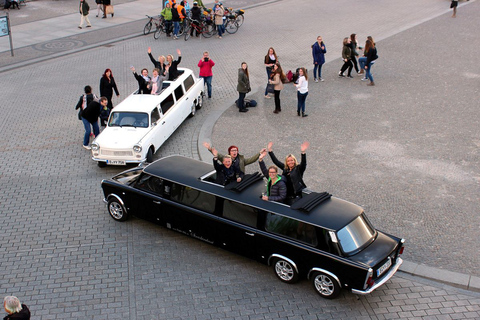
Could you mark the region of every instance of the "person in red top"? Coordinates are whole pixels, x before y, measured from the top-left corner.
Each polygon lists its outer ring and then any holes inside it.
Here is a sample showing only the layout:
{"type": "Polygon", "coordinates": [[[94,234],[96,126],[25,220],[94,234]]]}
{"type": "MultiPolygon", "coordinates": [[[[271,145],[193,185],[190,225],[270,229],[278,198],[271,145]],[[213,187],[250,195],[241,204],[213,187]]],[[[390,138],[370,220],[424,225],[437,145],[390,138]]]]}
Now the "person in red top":
{"type": "Polygon", "coordinates": [[[203,59],[199,60],[198,66],[200,69],[199,77],[204,79],[204,81],[207,86],[208,98],[211,98],[212,92],[212,87],[211,83],[213,74],[212,72],[212,68],[215,64],[214,61],[209,58],[209,52],[205,51],[203,55],[203,59]]]}

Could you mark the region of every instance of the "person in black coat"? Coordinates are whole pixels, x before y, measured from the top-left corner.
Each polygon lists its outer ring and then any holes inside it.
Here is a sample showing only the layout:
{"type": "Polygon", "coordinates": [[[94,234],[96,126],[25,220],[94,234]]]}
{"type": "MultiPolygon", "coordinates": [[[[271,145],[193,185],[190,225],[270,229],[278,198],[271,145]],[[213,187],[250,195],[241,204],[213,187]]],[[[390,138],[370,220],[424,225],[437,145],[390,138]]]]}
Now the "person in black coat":
{"type": "Polygon", "coordinates": [[[31,314],[28,308],[25,304],[21,304],[18,298],[14,296],[6,296],[4,299],[4,309],[9,314],[2,319],[7,320],[30,320],[31,314]]]}
{"type": "Polygon", "coordinates": [[[218,151],[214,148],[212,148],[212,152],[214,156],[213,160],[213,164],[216,171],[216,180],[215,182],[221,185],[226,185],[232,182],[240,182],[244,176],[244,173],[240,171],[238,167],[232,165],[232,160],[230,155],[224,156],[222,165],[218,162],[218,151]]]}
{"type": "Polygon", "coordinates": [[[287,203],[291,204],[298,199],[302,197],[302,191],[306,186],[303,180],[303,175],[306,169],[307,162],[306,159],[306,150],[309,146],[309,142],[302,143],[301,148],[301,163],[299,163],[293,154],[287,155],[285,159],[285,164],[279,161],[274,154],[272,150],[273,142],[268,142],[267,149],[270,156],[275,165],[276,165],[283,170],[282,175],[286,178],[287,192],[287,203]]]}
{"type": "MultiPolygon", "coordinates": [[[[202,20],[202,11],[198,5],[198,4],[195,0],[193,3],[193,6],[190,11],[191,11],[191,13],[192,25],[199,27],[202,20]]],[[[193,36],[194,29],[197,37],[199,36],[198,30],[193,27],[190,30],[190,36],[193,36]]]]}
{"type": "Polygon", "coordinates": [[[137,74],[133,65],[130,69],[132,70],[133,74],[137,81],[139,85],[138,94],[150,94],[151,92],[151,88],[148,88],[148,85],[151,80],[151,79],[148,75],[148,71],[146,68],[142,69],[141,74],[142,75],[137,74]]]}
{"type": "Polygon", "coordinates": [[[155,68],[159,69],[160,72],[158,73],[161,75],[165,75],[165,69],[166,67],[165,62],[165,58],[163,55],[158,57],[158,61],[154,59],[154,58],[151,53],[151,47],[149,47],[147,51],[150,59],[154,65],[154,69],[155,68]]]}
{"type": "Polygon", "coordinates": [[[264,176],[267,180],[267,190],[266,195],[261,196],[263,200],[268,201],[285,202],[287,195],[287,187],[285,182],[286,178],[278,174],[278,167],[273,165],[267,168],[263,160],[267,153],[265,149],[260,155],[259,160],[259,165],[262,172],[264,176]]]}
{"type": "Polygon", "coordinates": [[[112,73],[110,69],[106,69],[100,80],[100,96],[105,97],[108,99],[108,108],[110,111],[113,107],[112,101],[113,91],[115,91],[116,95],[119,96],[119,92],[112,73]]]}
{"type": "Polygon", "coordinates": [[[84,124],[85,129],[85,133],[84,137],[83,146],[85,149],[90,150],[89,142],[91,130],[91,127],[93,127],[95,137],[99,135],[98,119],[100,116],[102,109],[107,108],[108,100],[106,97],[101,97],[98,103],[94,100],[83,110],[82,115],[82,120],[84,124]]]}
{"type": "Polygon", "coordinates": [[[80,121],[81,119],[81,114],[91,101],[93,101],[96,97],[93,93],[92,95],[92,90],[91,86],[88,85],[84,87],[84,94],[80,96],[80,98],[75,108],[75,110],[79,110],[78,117],[80,121]]]}
{"type": "Polygon", "coordinates": [[[180,49],[177,49],[178,59],[179,60],[173,60],[173,55],[171,55],[171,54],[167,56],[167,62],[170,67],[169,68],[169,76],[168,80],[172,81],[176,79],[178,76],[179,75],[178,72],[177,66],[180,64],[181,60],[181,53],[180,49]]]}

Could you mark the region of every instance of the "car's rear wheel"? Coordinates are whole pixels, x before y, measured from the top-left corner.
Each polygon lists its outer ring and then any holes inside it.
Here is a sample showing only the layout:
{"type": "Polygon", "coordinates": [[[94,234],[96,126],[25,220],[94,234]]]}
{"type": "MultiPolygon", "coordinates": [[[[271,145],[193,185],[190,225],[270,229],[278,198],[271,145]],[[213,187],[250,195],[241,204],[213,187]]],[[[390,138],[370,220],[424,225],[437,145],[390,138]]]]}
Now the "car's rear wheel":
{"type": "Polygon", "coordinates": [[[196,107],[195,104],[192,104],[191,109],[191,114],[190,112],[189,117],[191,117],[195,116],[196,111],[196,107]]]}
{"type": "Polygon", "coordinates": [[[152,163],[153,161],[153,152],[152,148],[149,148],[148,152],[147,153],[146,161],[149,163],[152,163]]]}
{"type": "Polygon", "coordinates": [[[119,221],[125,221],[128,217],[127,211],[126,210],[123,205],[117,198],[113,197],[111,197],[108,201],[107,207],[110,215],[114,220],[119,221]]]}
{"type": "Polygon", "coordinates": [[[274,265],[273,265],[276,276],[282,281],[288,283],[293,283],[297,282],[299,277],[298,273],[292,263],[283,259],[280,258],[275,260],[274,265]]]}
{"type": "Polygon", "coordinates": [[[312,282],[315,289],[323,298],[332,299],[338,296],[341,290],[340,286],[335,278],[325,273],[321,272],[315,272],[312,276],[312,282]]]}
{"type": "Polygon", "coordinates": [[[201,109],[203,106],[203,98],[204,96],[202,92],[197,98],[196,104],[196,108],[199,109],[201,109]]]}

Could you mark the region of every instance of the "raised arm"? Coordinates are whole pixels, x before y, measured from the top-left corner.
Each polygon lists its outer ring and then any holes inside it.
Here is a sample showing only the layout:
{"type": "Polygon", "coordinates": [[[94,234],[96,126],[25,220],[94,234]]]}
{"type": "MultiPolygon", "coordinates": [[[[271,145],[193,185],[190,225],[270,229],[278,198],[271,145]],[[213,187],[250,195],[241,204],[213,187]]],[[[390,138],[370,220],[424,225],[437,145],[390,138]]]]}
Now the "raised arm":
{"type": "Polygon", "coordinates": [[[273,163],[278,167],[283,170],[285,169],[285,165],[277,159],[272,150],[273,142],[269,142],[267,148],[269,155],[273,163]]]}

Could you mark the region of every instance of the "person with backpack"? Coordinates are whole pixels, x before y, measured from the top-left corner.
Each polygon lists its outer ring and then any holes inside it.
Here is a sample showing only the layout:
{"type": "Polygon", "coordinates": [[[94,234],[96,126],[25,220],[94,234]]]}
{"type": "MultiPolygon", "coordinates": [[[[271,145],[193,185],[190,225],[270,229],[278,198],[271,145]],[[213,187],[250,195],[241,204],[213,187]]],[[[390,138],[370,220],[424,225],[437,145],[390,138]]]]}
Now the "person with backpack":
{"type": "Polygon", "coordinates": [[[79,110],[78,115],[78,119],[82,121],[82,114],[83,110],[87,107],[90,102],[98,98],[92,92],[92,87],[88,85],[84,87],[84,94],[81,95],[79,100],[75,108],[75,110],[79,110]]]}
{"type": "Polygon", "coordinates": [[[282,111],[281,110],[280,97],[280,91],[284,88],[283,84],[286,80],[286,77],[278,61],[277,61],[274,65],[269,83],[274,85],[274,91],[275,109],[273,113],[277,114],[282,111]]]}
{"type": "Polygon", "coordinates": [[[85,131],[83,143],[83,148],[90,150],[89,142],[91,130],[91,127],[93,127],[94,136],[97,137],[100,133],[98,124],[98,120],[101,115],[102,110],[106,109],[108,104],[108,99],[102,96],[98,102],[94,100],[89,103],[87,107],[83,110],[82,115],[82,121],[85,127],[85,131]]]}
{"type": "Polygon", "coordinates": [[[317,42],[315,42],[312,46],[312,53],[314,65],[313,73],[314,75],[314,81],[316,82],[320,81],[323,82],[324,80],[321,76],[322,65],[325,63],[325,59],[326,47],[321,36],[317,36],[317,42]],[[318,73],[318,78],[317,75],[317,71],[318,73]]]}
{"type": "Polygon", "coordinates": [[[375,85],[373,77],[371,73],[372,62],[376,60],[378,58],[377,53],[377,51],[375,45],[371,40],[367,40],[366,43],[365,48],[366,56],[367,60],[365,65],[366,75],[365,75],[370,81],[371,82],[366,85],[370,86],[374,86],[375,85]]]}
{"type": "Polygon", "coordinates": [[[79,11],[81,15],[81,19],[80,24],[77,28],[81,29],[85,21],[87,25],[86,28],[91,27],[91,24],[88,18],[89,10],[89,6],[86,0],[80,0],[79,9],[79,11]]]}

